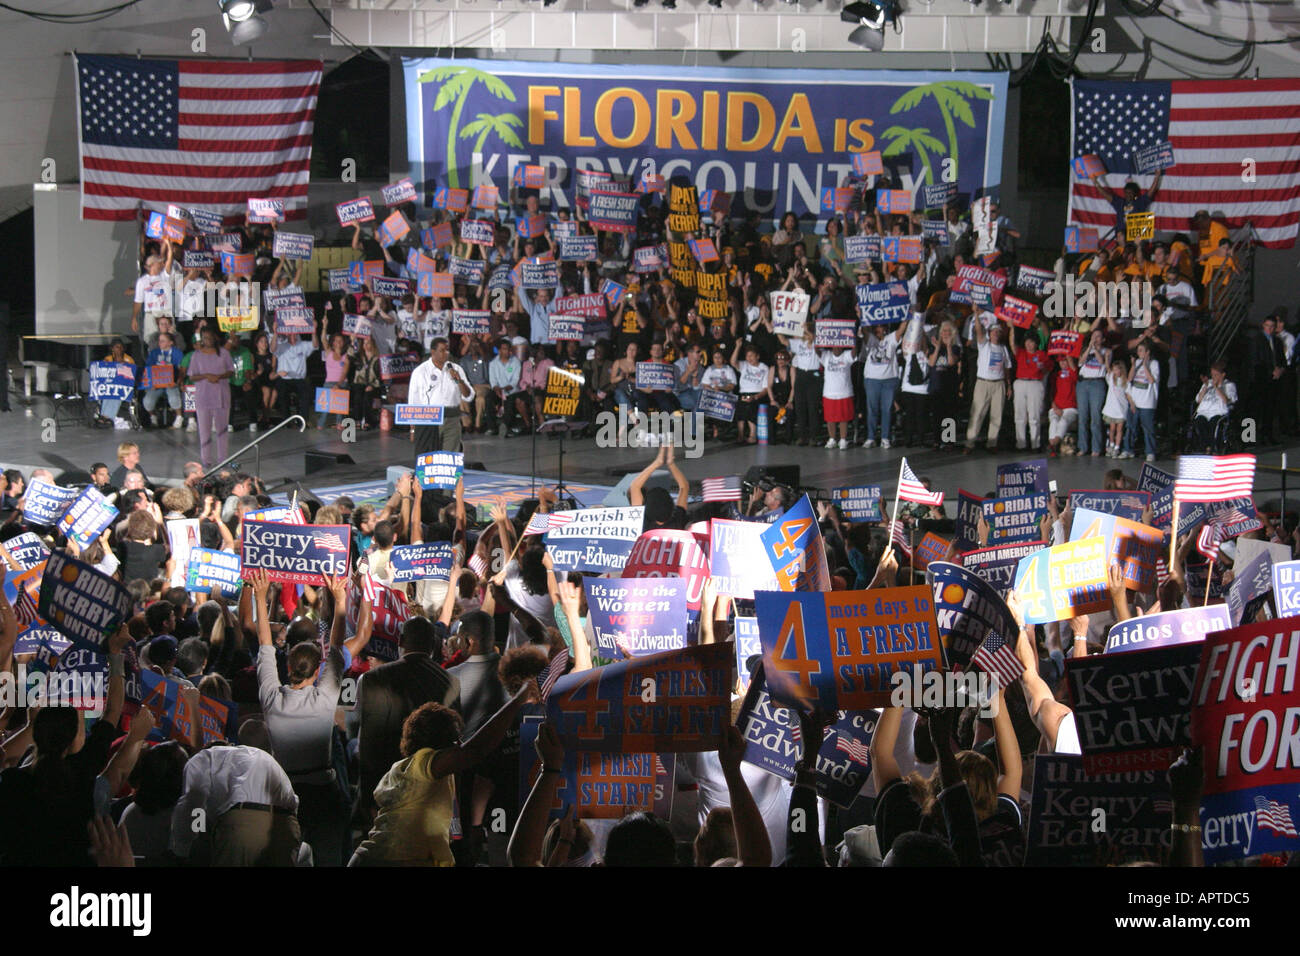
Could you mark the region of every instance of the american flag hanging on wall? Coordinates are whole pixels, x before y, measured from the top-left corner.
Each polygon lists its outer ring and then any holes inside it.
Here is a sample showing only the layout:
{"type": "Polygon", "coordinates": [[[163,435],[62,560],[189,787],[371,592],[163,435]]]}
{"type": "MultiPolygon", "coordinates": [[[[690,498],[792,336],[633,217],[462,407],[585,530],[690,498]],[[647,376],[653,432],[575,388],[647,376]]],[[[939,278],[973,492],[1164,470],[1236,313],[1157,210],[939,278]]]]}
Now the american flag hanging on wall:
{"type": "Polygon", "coordinates": [[[83,219],[135,220],[141,205],[160,210],[171,204],[243,218],[249,197],[283,200],[286,218],[302,218],[306,211],[314,118],[322,70],[320,61],[159,60],[77,54],[79,122],[83,219]]]}

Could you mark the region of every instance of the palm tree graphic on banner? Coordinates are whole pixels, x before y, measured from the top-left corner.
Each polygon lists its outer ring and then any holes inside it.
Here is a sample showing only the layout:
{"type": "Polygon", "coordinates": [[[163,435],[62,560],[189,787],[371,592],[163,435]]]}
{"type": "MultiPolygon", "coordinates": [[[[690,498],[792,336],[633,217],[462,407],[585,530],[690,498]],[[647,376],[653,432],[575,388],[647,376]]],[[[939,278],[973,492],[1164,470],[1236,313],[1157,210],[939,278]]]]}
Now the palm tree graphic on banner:
{"type": "Polygon", "coordinates": [[[478,136],[474,151],[480,153],[488,135],[494,134],[509,146],[522,148],[522,143],[512,127],[523,125],[521,119],[512,113],[495,114],[479,113],[464,129],[460,128],[462,112],[474,84],[481,83],[495,97],[512,103],[516,101],[515,94],[504,81],[494,75],[470,66],[441,66],[419,75],[419,83],[436,82],[440,84],[432,109],[439,112],[455,101],[450,119],[446,144],[446,163],[449,186],[456,188],[460,186],[456,155],[457,140],[478,136]]]}
{"type": "MultiPolygon", "coordinates": [[[[943,120],[948,142],[947,154],[954,162],[954,168],[960,169],[958,162],[959,150],[955,119],[973,129],[975,125],[974,115],[968,100],[973,99],[992,100],[993,95],[991,91],[971,82],[950,80],[913,87],[896,100],[890,110],[891,115],[915,109],[928,97],[933,98],[943,120]]],[[[927,152],[944,153],[943,145],[925,128],[907,129],[894,125],[881,135],[893,141],[883,155],[898,155],[908,146],[915,147],[924,164],[927,182],[934,184],[933,172],[927,152]]]]}

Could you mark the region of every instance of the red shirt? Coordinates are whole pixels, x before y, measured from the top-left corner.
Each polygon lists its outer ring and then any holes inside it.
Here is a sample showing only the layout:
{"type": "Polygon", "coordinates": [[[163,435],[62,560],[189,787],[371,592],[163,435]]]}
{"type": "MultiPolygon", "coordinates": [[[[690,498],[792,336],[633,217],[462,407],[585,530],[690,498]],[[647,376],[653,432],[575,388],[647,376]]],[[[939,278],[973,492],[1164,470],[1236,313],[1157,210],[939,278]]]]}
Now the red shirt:
{"type": "Polygon", "coordinates": [[[1022,347],[1016,351],[1016,378],[1021,379],[1041,381],[1046,373],[1049,363],[1049,359],[1045,352],[1038,350],[1032,353],[1022,347]]]}
{"type": "Polygon", "coordinates": [[[1066,364],[1061,364],[1053,378],[1054,389],[1053,398],[1053,405],[1060,409],[1077,408],[1077,396],[1076,392],[1078,377],[1077,370],[1066,364]]]}

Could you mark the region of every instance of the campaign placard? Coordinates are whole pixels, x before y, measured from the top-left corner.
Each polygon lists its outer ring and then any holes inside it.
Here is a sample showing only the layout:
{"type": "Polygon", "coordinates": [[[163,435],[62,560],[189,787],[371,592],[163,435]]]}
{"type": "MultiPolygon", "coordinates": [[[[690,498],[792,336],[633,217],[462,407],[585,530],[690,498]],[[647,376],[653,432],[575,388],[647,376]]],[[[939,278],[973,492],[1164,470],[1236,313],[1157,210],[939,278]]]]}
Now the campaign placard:
{"type": "Polygon", "coordinates": [[[868,235],[845,236],[843,240],[846,263],[853,264],[874,260],[882,260],[882,236],[872,234],[868,235]]]}
{"type": "MultiPolygon", "coordinates": [[[[1253,622],[1245,617],[1249,607],[1252,618],[1258,610],[1260,601],[1267,602],[1268,596],[1274,589],[1275,576],[1273,555],[1268,551],[1260,551],[1243,564],[1238,561],[1234,566],[1234,574],[1224,596],[1232,627],[1253,622]]],[[[1285,617],[1290,615],[1281,611],[1274,615],[1270,607],[1269,617],[1285,617]]]]}
{"type": "Polygon", "coordinates": [[[1140,523],[1144,512],[1151,502],[1151,492],[1138,491],[1089,490],[1072,490],[1069,499],[1070,508],[1076,512],[1082,509],[1113,515],[1140,523]]]}
{"type": "Polygon", "coordinates": [[[444,407],[406,404],[397,404],[395,411],[395,424],[413,426],[439,426],[443,424],[444,414],[444,407]]]}
{"type": "Polygon", "coordinates": [[[415,472],[419,486],[423,489],[432,489],[453,490],[462,478],[464,467],[464,452],[434,451],[417,456],[415,472]]]}
{"type": "Polygon", "coordinates": [[[1203,641],[1207,633],[1234,627],[1226,604],[1216,604],[1144,615],[1115,623],[1109,630],[1105,650],[1107,654],[1153,649],[1203,641]]]}
{"type": "Polygon", "coordinates": [[[247,571],[257,568],[266,569],[272,581],[296,584],[319,584],[324,582],[324,575],[344,576],[348,573],[350,560],[351,527],[347,525],[305,525],[255,520],[250,521],[246,515],[244,520],[241,559],[241,573],[247,580],[247,571]]]}
{"type": "Polygon", "coordinates": [[[204,250],[183,250],[182,265],[185,270],[210,270],[216,267],[216,258],[213,252],[204,250]]]}
{"type": "Polygon", "coordinates": [[[38,616],[69,639],[75,647],[100,653],[103,640],[115,634],[133,605],[131,595],[122,584],[63,551],[55,550],[47,560],[41,582],[37,610],[38,616]]]}
{"type": "Polygon", "coordinates": [[[1066,226],[1064,233],[1064,245],[1067,252],[1072,253],[1079,253],[1094,252],[1098,250],[1100,243],[1100,235],[1098,230],[1094,228],[1071,226],[1066,226]]]}
{"type": "Polygon", "coordinates": [[[23,515],[28,523],[51,528],[63,515],[68,508],[78,497],[78,490],[50,484],[41,479],[34,479],[28,485],[22,498],[23,504],[23,515]]]}
{"type": "Polygon", "coordinates": [[[472,202],[474,209],[490,211],[495,209],[500,203],[499,188],[493,183],[481,183],[474,188],[472,202]]]}
{"type": "Polygon", "coordinates": [[[922,238],[918,236],[884,236],[882,240],[881,258],[883,262],[920,263],[922,254],[922,238]]]}
{"type": "Polygon", "coordinates": [[[881,503],[883,491],[881,485],[864,485],[831,489],[830,501],[839,507],[844,517],[853,522],[879,522],[883,521],[881,503]]]}
{"type": "Polygon", "coordinates": [[[327,388],[317,387],[315,391],[315,397],[314,410],[319,413],[326,413],[346,416],[349,412],[350,404],[350,390],[343,388],[327,388]]]}
{"type": "Polygon", "coordinates": [[[857,323],[853,320],[820,319],[815,322],[814,343],[814,348],[853,348],[856,343],[857,323]]]}
{"type": "Polygon", "coordinates": [[[1063,330],[1054,330],[1050,332],[1047,352],[1048,356],[1062,356],[1079,358],[1082,352],[1084,341],[1084,337],[1082,333],[1063,330]]]}
{"type": "Polygon", "coordinates": [[[685,586],[687,611],[699,612],[704,585],[710,577],[709,555],[710,545],[707,536],[686,530],[662,528],[644,531],[636,540],[621,573],[622,578],[679,578],[685,586]]]}
{"type": "Polygon", "coordinates": [[[876,284],[860,284],[856,286],[856,294],[859,317],[862,325],[898,324],[908,320],[911,310],[910,295],[906,284],[902,282],[893,281],[876,284]]]}
{"type": "Polygon", "coordinates": [[[450,273],[436,272],[419,272],[417,276],[417,292],[418,296],[437,297],[451,297],[454,293],[454,284],[450,273]]]}
{"type": "Polygon", "coordinates": [[[846,212],[852,204],[855,190],[851,187],[823,187],[820,193],[819,210],[825,214],[832,214],[846,212]]]}
{"type": "Polygon", "coordinates": [[[558,523],[553,516],[545,538],[545,547],[552,560],[556,572],[574,570],[596,574],[621,571],[626,564],[633,546],[641,533],[644,520],[644,506],[579,509],[560,513],[566,520],[558,523]]]}
{"type": "Polygon", "coordinates": [[[382,381],[389,382],[408,381],[415,368],[422,362],[419,354],[409,353],[385,354],[380,356],[380,377],[382,381]]]}
{"type": "Polygon", "coordinates": [[[129,401],[136,391],[135,368],[131,364],[102,361],[89,363],[90,381],[90,400],[100,402],[111,400],[129,401]]]}
{"type": "Polygon", "coordinates": [[[637,194],[598,189],[594,189],[590,192],[587,215],[588,221],[593,229],[623,233],[631,233],[635,231],[640,199],[637,194]]]}
{"type": "Polygon", "coordinates": [[[236,333],[256,331],[260,326],[259,309],[254,306],[218,306],[216,310],[219,329],[223,331],[236,333]]]}
{"type": "Polygon", "coordinates": [[[801,707],[820,706],[826,711],[866,709],[889,705],[893,674],[901,669],[911,673],[943,669],[942,646],[937,626],[932,591],[924,585],[858,591],[777,592],[758,591],[754,598],[763,649],[764,673],[773,699],[801,707]]]}
{"type": "Polygon", "coordinates": [[[376,218],[370,197],[360,197],[336,204],[336,213],[340,225],[345,227],[357,223],[372,221],[376,218]]]}
{"type": "Polygon", "coordinates": [[[467,189],[441,187],[435,190],[432,202],[432,207],[458,213],[464,213],[468,211],[469,205],[469,193],[467,189]]]}
{"type": "Polygon", "coordinates": [[[1279,617],[1290,617],[1300,615],[1300,561],[1272,562],[1272,585],[1276,610],[1279,617]]]}
{"type": "MultiPolygon", "coordinates": [[[[598,753],[588,751],[566,752],[560,770],[560,783],[549,811],[550,819],[561,819],[572,803],[577,819],[617,819],[636,811],[652,813],[660,819],[668,819],[671,813],[675,759],[673,754],[598,753]]],[[[536,741],[543,717],[526,715],[519,725],[519,805],[522,806],[543,768],[536,750],[536,741]]]]}
{"type": "Polygon", "coordinates": [[[548,259],[526,259],[519,264],[520,274],[520,284],[526,289],[554,289],[558,283],[558,262],[548,259]]]}
{"type": "MultiPolygon", "coordinates": [[[[544,416],[569,417],[577,414],[581,399],[581,391],[585,380],[582,374],[559,367],[553,367],[548,370],[546,390],[542,410],[544,416]]],[[[577,322],[586,322],[582,318],[577,322]]]]}
{"type": "Polygon", "coordinates": [[[399,210],[395,210],[381,222],[376,231],[376,241],[385,248],[395,244],[410,233],[411,225],[399,210]]]}
{"type": "Polygon", "coordinates": [[[752,601],[755,592],[762,590],[778,590],[776,575],[763,547],[762,534],[768,526],[759,522],[713,518],[710,523],[710,574],[718,594],[752,601]]]}
{"type": "Polygon", "coordinates": [[[226,551],[195,547],[190,549],[186,573],[185,588],[191,592],[211,592],[233,600],[239,597],[244,585],[241,575],[241,564],[240,555],[226,551]]]}
{"type": "Polygon", "coordinates": [[[495,224],[489,221],[468,219],[460,222],[460,238],[467,243],[491,248],[495,243],[495,224]]]}
{"type": "Polygon", "coordinates": [[[187,212],[190,220],[199,234],[204,235],[215,235],[220,233],[223,226],[223,219],[220,214],[203,209],[189,208],[187,212]]]}
{"type": "Polygon", "coordinates": [[[922,200],[926,209],[934,209],[941,208],[957,197],[957,182],[942,182],[922,186],[922,200]]]}
{"type": "Polygon", "coordinates": [[[1295,748],[1296,717],[1300,712],[1300,684],[1296,680],[1300,642],[1296,635],[1297,618],[1291,617],[1249,624],[1206,635],[1193,703],[1192,736],[1204,752],[1204,785],[1200,808],[1203,856],[1206,864],[1295,849],[1295,822],[1300,811],[1300,765],[1295,748]]]}
{"type": "Polygon", "coordinates": [[[965,666],[992,631],[1014,644],[1018,638],[1019,628],[997,589],[975,573],[957,564],[937,560],[929,563],[926,569],[926,581],[934,596],[937,627],[945,648],[948,667],[965,666]]]}
{"type": "Polygon", "coordinates": [[[574,235],[559,239],[559,258],[564,261],[594,261],[598,256],[597,236],[593,235],[574,235]]]}
{"type": "Polygon", "coordinates": [[[825,591],[831,589],[824,542],[809,496],[805,493],[800,500],[764,530],[761,536],[763,547],[775,572],[778,588],[784,591],[825,591]]]}
{"type": "Polygon", "coordinates": [[[639,657],[564,676],[556,684],[546,702],[548,720],[553,723],[566,750],[629,753],[709,752],[717,749],[730,723],[730,699],[733,680],[734,646],[729,642],[695,646],[639,657]],[[648,680],[655,693],[646,695],[648,680]]]}
{"type": "Polygon", "coordinates": [[[777,335],[802,336],[810,302],[810,297],[806,292],[797,291],[774,291],[768,294],[772,312],[773,330],[777,335]]]}
{"type": "MultiPolygon", "coordinates": [[[[18,571],[5,567],[0,567],[0,572],[3,572],[3,588],[5,596],[11,606],[16,608],[21,595],[25,595],[31,599],[33,605],[39,601],[39,592],[45,572],[45,566],[48,555],[44,559],[32,567],[18,571]]],[[[35,621],[34,624],[43,622],[35,621]]]]}
{"type": "Polygon", "coordinates": [[[1107,171],[1103,162],[1096,154],[1086,154],[1072,159],[1072,168],[1076,177],[1081,180],[1087,180],[1098,175],[1104,175],[1107,171]]]}
{"type": "Polygon", "coordinates": [[[264,308],[268,311],[278,311],[284,308],[307,308],[306,299],[302,289],[295,286],[287,286],[282,289],[267,289],[263,291],[262,300],[264,308]]]}
{"type": "Polygon", "coordinates": [[[1015,287],[1031,295],[1038,297],[1046,297],[1055,278],[1055,273],[1051,270],[1034,267],[1022,264],[1016,268],[1015,287]]]}
{"type": "Polygon", "coordinates": [[[665,362],[643,361],[637,361],[635,371],[635,386],[638,390],[655,391],[672,391],[675,384],[675,371],[673,365],[665,362]]]}
{"type": "Polygon", "coordinates": [[[850,157],[854,174],[858,176],[879,175],[884,173],[882,156],[880,150],[854,153],[850,157]]]}
{"type": "Polygon", "coordinates": [[[425,580],[448,580],[455,556],[452,543],[444,541],[405,545],[399,545],[392,548],[388,561],[393,572],[392,583],[401,585],[407,582],[425,580]]]}
{"type": "Polygon", "coordinates": [[[732,194],[718,189],[707,189],[701,191],[699,197],[699,209],[701,213],[711,213],[715,211],[726,213],[730,211],[732,194]]]}
{"type": "Polygon", "coordinates": [[[382,296],[397,300],[407,294],[410,290],[410,281],[404,278],[392,277],[377,275],[370,278],[371,291],[377,296],[382,296]]]}
{"type": "Polygon", "coordinates": [[[452,332],[458,334],[482,335],[490,333],[491,327],[491,312],[486,310],[453,309],[452,316],[452,332]]]}
{"type": "Polygon", "coordinates": [[[1088,775],[1081,756],[1039,754],[1035,757],[1024,866],[1108,866],[1140,861],[1167,864],[1172,843],[1171,821],[1173,805],[1165,771],[1143,770],[1101,775],[1088,775]],[[1096,826],[1094,808],[1105,810],[1105,828],[1096,826]]]}
{"type": "MultiPolygon", "coordinates": [[[[819,795],[842,807],[849,807],[869,780],[871,771],[870,746],[878,718],[874,711],[857,712],[839,711],[835,722],[826,728],[815,759],[815,785],[819,795]]],[[[744,761],[786,780],[794,780],[796,760],[805,752],[797,713],[771,699],[763,680],[755,680],[750,685],[737,721],[746,742],[744,761]]]]}
{"type": "Polygon", "coordinates": [[[1185,643],[1120,654],[1105,654],[1065,660],[1065,676],[1086,773],[1090,775],[1141,770],[1166,770],[1190,744],[1191,700],[1202,650],[1200,643],[1185,643]]]}
{"type": "Polygon", "coordinates": [[[614,280],[606,278],[601,280],[600,292],[606,299],[609,310],[617,309],[623,298],[627,289],[626,285],[614,281],[614,280]]]}
{"type": "Polygon", "coordinates": [[[686,233],[697,233],[700,229],[700,217],[698,187],[690,185],[671,184],[669,194],[669,213],[666,224],[669,231],[679,236],[686,233]]]}
{"type": "Polygon", "coordinates": [[[104,496],[93,486],[86,486],[60,518],[56,527],[64,536],[73,539],[83,551],[110,526],[119,514],[118,509],[108,502],[104,496]]]}
{"type": "Polygon", "coordinates": [[[1150,493],[1154,526],[1161,527],[1171,524],[1172,512],[1174,477],[1148,463],[1144,463],[1138,475],[1138,491],[1150,493]]]}
{"type": "Polygon", "coordinates": [[[383,204],[390,207],[395,206],[403,202],[414,201],[417,197],[416,190],[411,179],[407,177],[381,188],[381,193],[383,204]]]}
{"type": "Polygon", "coordinates": [[[280,199],[249,197],[247,201],[247,220],[251,223],[274,223],[283,222],[285,218],[284,209],[284,200],[280,199]]]}
{"type": "Polygon", "coordinates": [[[1155,590],[1155,565],[1163,547],[1163,535],[1155,528],[1113,515],[1081,509],[1075,513],[1071,527],[1070,541],[1075,541],[1100,535],[1106,542],[1108,564],[1118,563],[1123,571],[1126,587],[1148,594],[1155,590]]]}
{"type": "Polygon", "coordinates": [[[343,317],[342,332],[345,336],[360,337],[369,337],[371,333],[371,323],[368,317],[361,315],[345,313],[343,317]]]}
{"type": "Polygon", "coordinates": [[[1132,154],[1132,160],[1135,171],[1139,174],[1150,174],[1174,166],[1175,160],[1172,144],[1168,141],[1161,141],[1151,145],[1134,150],[1132,154]]]}
{"type": "Polygon", "coordinates": [[[751,679],[751,672],[748,665],[751,658],[761,657],[762,651],[757,619],[751,616],[735,616],[734,621],[733,639],[736,649],[736,663],[738,680],[743,687],[748,687],[751,679]]]}
{"type": "Polygon", "coordinates": [[[1032,326],[1037,315],[1037,305],[1014,296],[1006,295],[994,310],[996,317],[1018,328],[1026,329],[1032,326]]]}
{"type": "Polygon", "coordinates": [[[1032,493],[1024,495],[986,499],[982,503],[983,517],[990,527],[988,538],[989,544],[1007,544],[1041,539],[1041,520],[1047,513],[1047,494],[1032,493]]]}
{"type": "Polygon", "coordinates": [[[1039,541],[989,547],[963,552],[961,561],[962,566],[972,571],[993,586],[1003,596],[1015,585],[1017,569],[1024,558],[1035,553],[1044,548],[1045,542],[1039,541]]]}
{"type": "Polygon", "coordinates": [[[971,551],[979,548],[978,523],[983,514],[983,498],[959,489],[957,501],[957,513],[955,523],[955,539],[958,551],[963,552],[971,551]]]}
{"type": "Polygon", "coordinates": [[[616,579],[585,577],[583,583],[587,598],[588,612],[599,656],[609,659],[644,656],[658,652],[685,648],[688,643],[687,626],[686,583],[680,578],[650,578],[616,579]]]}
{"type": "Polygon", "coordinates": [[[29,570],[44,563],[50,552],[38,535],[33,532],[25,532],[3,542],[3,546],[11,558],[23,570],[29,570]]]}
{"type": "Polygon", "coordinates": [[[313,310],[309,308],[288,307],[275,310],[274,316],[275,322],[275,334],[280,335],[299,334],[309,335],[313,332],[315,325],[315,318],[313,310]]]}
{"type": "Polygon", "coordinates": [[[203,241],[207,248],[220,254],[231,253],[238,253],[242,251],[243,239],[241,233],[224,233],[208,236],[203,241]]]}
{"type": "Polygon", "coordinates": [[[582,316],[589,319],[605,319],[607,308],[607,299],[601,292],[583,294],[562,296],[555,298],[556,312],[571,316],[582,316]]]}
{"type": "Polygon", "coordinates": [[[733,422],[736,413],[738,398],[734,393],[724,392],[705,387],[701,389],[700,396],[697,402],[695,410],[707,417],[726,422],[733,422]]]}
{"type": "Polygon", "coordinates": [[[1112,607],[1107,585],[1107,543],[1104,537],[1095,536],[1042,549],[1020,560],[1015,575],[1015,587],[1021,597],[1026,624],[1043,624],[1064,620],[1112,607]]]}
{"type": "Polygon", "coordinates": [[[296,261],[308,261],[313,257],[314,241],[314,235],[286,232],[277,230],[274,235],[273,246],[273,256],[296,261]]]}
{"type": "Polygon", "coordinates": [[[916,545],[913,551],[912,560],[913,566],[919,570],[923,570],[932,562],[937,562],[945,560],[951,548],[951,541],[944,539],[933,532],[927,532],[916,545]]]}
{"type": "Polygon", "coordinates": [[[1131,212],[1125,215],[1125,235],[1126,241],[1137,241],[1153,239],[1155,234],[1155,212],[1131,212]]]}

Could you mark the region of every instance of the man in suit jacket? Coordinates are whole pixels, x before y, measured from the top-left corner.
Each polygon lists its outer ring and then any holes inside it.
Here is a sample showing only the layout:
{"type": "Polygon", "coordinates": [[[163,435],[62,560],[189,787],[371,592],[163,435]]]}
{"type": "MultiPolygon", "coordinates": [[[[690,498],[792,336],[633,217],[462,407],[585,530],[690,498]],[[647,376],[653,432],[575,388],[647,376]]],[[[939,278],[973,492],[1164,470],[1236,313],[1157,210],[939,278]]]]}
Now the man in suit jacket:
{"type": "Polygon", "coordinates": [[[418,707],[430,701],[456,708],[459,702],[459,682],[432,659],[435,644],[440,643],[439,625],[424,618],[414,617],[404,623],[399,641],[400,660],[382,665],[364,674],[358,683],[357,698],[360,777],[357,808],[368,813],[374,809],[374,790],[382,778],[401,757],[400,746],[403,725],[407,717],[418,707]]]}
{"type": "Polygon", "coordinates": [[[484,611],[474,611],[462,616],[459,633],[469,642],[470,655],[466,661],[450,669],[448,673],[460,683],[460,699],[457,708],[465,723],[464,735],[469,737],[504,706],[509,697],[498,675],[500,656],[496,651],[494,641],[494,620],[484,611]]]}

